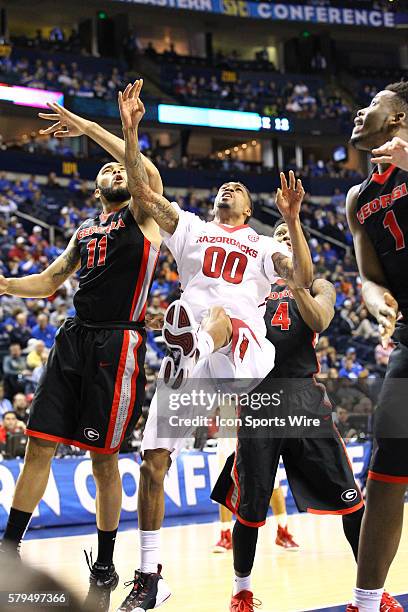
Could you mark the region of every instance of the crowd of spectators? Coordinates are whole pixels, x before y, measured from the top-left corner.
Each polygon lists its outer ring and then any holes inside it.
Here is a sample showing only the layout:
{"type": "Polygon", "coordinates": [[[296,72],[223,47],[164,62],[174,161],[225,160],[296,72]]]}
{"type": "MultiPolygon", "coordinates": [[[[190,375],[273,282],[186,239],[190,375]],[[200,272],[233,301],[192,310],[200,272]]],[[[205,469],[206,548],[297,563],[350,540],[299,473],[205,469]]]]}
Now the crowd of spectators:
{"type": "Polygon", "coordinates": [[[116,99],[118,91],[123,89],[129,82],[124,73],[117,67],[112,68],[110,74],[102,72],[93,73],[87,72],[74,61],[68,63],[55,61],[51,59],[45,60],[38,58],[33,61],[23,56],[19,58],[0,57],[0,75],[16,82],[21,85],[35,88],[62,91],[65,95],[87,98],[110,100],[116,99]]]}
{"type": "MultiPolygon", "coordinates": [[[[385,370],[392,344],[384,350],[379,343],[378,328],[362,303],[361,284],[354,261],[348,252],[327,240],[318,240],[314,237],[309,241],[317,275],[334,283],[337,294],[335,319],[327,332],[323,334],[317,347],[321,378],[326,382],[337,406],[337,418],[340,428],[347,439],[364,438],[369,430],[378,384],[385,370]]],[[[9,212],[0,211],[0,272],[6,276],[19,276],[40,272],[61,253],[70,236],[83,219],[97,214],[98,205],[79,176],[74,176],[66,189],[60,188],[56,176],[48,176],[47,188],[40,187],[34,176],[26,181],[11,181],[5,173],[0,173],[0,197],[4,203],[11,200],[14,205],[9,212]],[[45,231],[39,226],[23,225],[15,214],[27,200],[42,198],[42,190],[56,190],[59,199],[63,192],[69,197],[68,204],[59,211],[57,238],[55,245],[50,245],[45,231]]],[[[8,296],[0,296],[0,363],[2,384],[0,388],[0,410],[3,414],[0,438],[16,428],[22,429],[27,419],[29,404],[44,367],[57,330],[66,317],[74,315],[73,298],[79,280],[74,275],[49,299],[24,299],[8,296]]],[[[301,212],[304,225],[317,230],[328,238],[334,238],[347,246],[352,243],[345,219],[345,194],[336,189],[329,204],[317,207],[307,195],[301,212]]],[[[163,313],[169,303],[179,296],[179,286],[176,264],[169,251],[163,247],[150,295],[148,313],[154,315],[163,313]]],[[[160,331],[149,330],[146,361],[147,387],[147,405],[152,397],[156,377],[164,351],[160,331]]],[[[207,197],[198,196],[190,189],[183,196],[174,196],[182,207],[207,219],[211,218],[215,188],[207,197]]],[[[272,205],[272,195],[267,202],[255,197],[256,204],[272,205]]]]}
{"type": "Polygon", "coordinates": [[[319,88],[313,91],[309,85],[302,81],[294,82],[290,81],[282,82],[273,78],[273,75],[255,82],[251,80],[238,78],[234,81],[222,81],[220,77],[215,74],[209,77],[203,76],[198,71],[196,75],[187,75],[180,69],[168,87],[168,93],[174,96],[183,103],[195,103],[205,104],[218,108],[229,108],[242,111],[257,112],[271,116],[281,116],[290,115],[305,119],[350,119],[352,110],[339,93],[329,94],[323,89],[319,88]]]}

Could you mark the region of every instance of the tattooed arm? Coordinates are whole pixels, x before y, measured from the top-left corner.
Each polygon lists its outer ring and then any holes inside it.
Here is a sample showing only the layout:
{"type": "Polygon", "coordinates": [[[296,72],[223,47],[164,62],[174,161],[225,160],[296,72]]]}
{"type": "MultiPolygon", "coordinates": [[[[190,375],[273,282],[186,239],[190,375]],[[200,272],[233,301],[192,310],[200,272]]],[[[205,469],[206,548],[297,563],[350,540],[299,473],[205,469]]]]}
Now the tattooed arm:
{"type": "Polygon", "coordinates": [[[143,179],[143,165],[139,147],[137,134],[136,130],[124,130],[126,153],[125,161],[128,183],[128,189],[132,197],[132,202],[130,207],[137,205],[149,216],[155,220],[159,227],[168,233],[173,234],[176,229],[178,221],[178,213],[167,199],[163,196],[153,191],[146,183],[143,179]]]}
{"type": "Polygon", "coordinates": [[[334,287],[331,283],[324,279],[315,279],[312,284],[311,290],[293,288],[292,291],[300,313],[305,323],[315,332],[320,333],[328,328],[335,314],[334,307],[336,299],[336,292],[334,287]]]}
{"type": "Polygon", "coordinates": [[[168,233],[173,234],[177,226],[178,220],[178,213],[167,199],[159,193],[154,192],[144,179],[144,166],[138,140],[138,126],[145,112],[144,106],[139,96],[143,84],[143,80],[138,80],[132,85],[128,85],[124,92],[119,93],[118,101],[125,143],[125,162],[127,177],[128,189],[132,197],[130,208],[136,218],[139,207],[149,216],[155,220],[159,227],[168,233]]]}
{"type": "Polygon", "coordinates": [[[65,251],[45,270],[41,274],[36,274],[21,278],[6,278],[0,275],[0,294],[7,294],[22,297],[42,298],[51,296],[62,283],[74,272],[78,269],[80,261],[80,255],[75,233],[71,239],[65,251]]]}

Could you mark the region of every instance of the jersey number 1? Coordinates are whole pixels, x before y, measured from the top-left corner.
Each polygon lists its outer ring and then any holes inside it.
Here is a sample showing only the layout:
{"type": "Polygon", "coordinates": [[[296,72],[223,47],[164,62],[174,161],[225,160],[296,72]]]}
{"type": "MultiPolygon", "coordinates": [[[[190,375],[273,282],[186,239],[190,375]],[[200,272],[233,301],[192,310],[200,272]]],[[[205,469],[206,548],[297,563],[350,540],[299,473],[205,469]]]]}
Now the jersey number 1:
{"type": "Polygon", "coordinates": [[[396,249],[397,251],[401,250],[405,248],[405,240],[403,232],[397,221],[394,211],[390,210],[386,214],[383,221],[383,226],[389,229],[395,241],[396,249]]]}
{"type": "Polygon", "coordinates": [[[97,238],[92,239],[87,245],[88,257],[87,264],[87,268],[93,268],[95,263],[95,257],[96,251],[98,248],[99,254],[97,264],[97,266],[102,266],[105,264],[107,249],[107,236],[105,235],[98,242],[97,238]]]}
{"type": "Polygon", "coordinates": [[[291,324],[291,320],[289,316],[289,306],[288,302],[281,302],[275,312],[273,316],[271,321],[271,325],[275,326],[279,326],[281,330],[287,331],[291,324]]]}

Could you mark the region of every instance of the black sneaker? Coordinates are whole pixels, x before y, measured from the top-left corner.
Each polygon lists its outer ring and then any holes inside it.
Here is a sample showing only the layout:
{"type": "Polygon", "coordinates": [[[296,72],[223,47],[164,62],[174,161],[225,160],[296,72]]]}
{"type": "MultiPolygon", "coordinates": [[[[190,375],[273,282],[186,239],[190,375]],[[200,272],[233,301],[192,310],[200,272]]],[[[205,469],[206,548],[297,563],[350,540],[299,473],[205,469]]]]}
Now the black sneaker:
{"type": "Polygon", "coordinates": [[[125,586],[129,586],[133,583],[133,587],[130,593],[119,607],[117,612],[143,612],[146,610],[151,610],[159,607],[171,596],[171,592],[167,584],[161,576],[162,565],[158,565],[158,569],[157,573],[144,573],[136,570],[134,580],[125,583],[125,586]]]}
{"type": "Polygon", "coordinates": [[[85,609],[107,612],[109,611],[110,601],[110,594],[118,586],[119,577],[115,570],[115,566],[113,564],[109,566],[104,566],[98,563],[92,563],[92,552],[89,556],[84,550],[87,563],[90,570],[90,584],[88,593],[85,602],[85,609]]]}

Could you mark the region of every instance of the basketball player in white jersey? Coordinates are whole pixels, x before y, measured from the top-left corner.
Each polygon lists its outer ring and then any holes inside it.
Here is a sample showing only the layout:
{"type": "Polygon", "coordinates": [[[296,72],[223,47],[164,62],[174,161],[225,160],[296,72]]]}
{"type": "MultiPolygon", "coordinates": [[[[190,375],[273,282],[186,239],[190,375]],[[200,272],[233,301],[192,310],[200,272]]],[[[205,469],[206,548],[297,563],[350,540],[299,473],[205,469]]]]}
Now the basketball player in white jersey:
{"type": "MultiPolygon", "coordinates": [[[[169,387],[178,388],[191,378],[234,378],[261,379],[274,367],[274,346],[267,341],[264,319],[265,305],[271,284],[278,278],[290,279],[297,287],[310,287],[312,280],[312,261],[299,219],[300,206],[304,195],[302,184],[291,171],[288,185],[285,176],[281,173],[281,187],[277,194],[277,205],[288,226],[292,248],[291,256],[284,245],[271,238],[260,235],[246,223],[252,213],[252,199],[245,186],[238,182],[229,182],[220,187],[214,203],[214,222],[206,222],[146,188],[141,176],[142,162],[138,140],[138,125],[144,114],[144,107],[139,97],[143,81],[136,81],[132,87],[119,94],[119,103],[126,150],[125,157],[129,191],[139,206],[158,223],[165,243],[172,253],[177,263],[183,293],[182,299],[171,304],[165,315],[163,334],[169,351],[159,375],[169,387]]],[[[140,569],[136,572],[132,590],[121,606],[120,611],[148,610],[160,606],[170,595],[170,591],[161,576],[159,536],[164,514],[164,477],[170,465],[194,428],[183,436],[157,437],[157,394],[152,402],[142,446],[143,458],[139,488],[139,504],[138,511],[142,561],[140,569]]]]}

